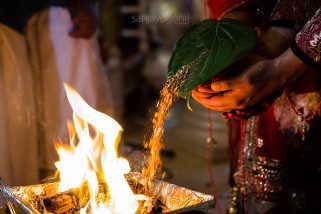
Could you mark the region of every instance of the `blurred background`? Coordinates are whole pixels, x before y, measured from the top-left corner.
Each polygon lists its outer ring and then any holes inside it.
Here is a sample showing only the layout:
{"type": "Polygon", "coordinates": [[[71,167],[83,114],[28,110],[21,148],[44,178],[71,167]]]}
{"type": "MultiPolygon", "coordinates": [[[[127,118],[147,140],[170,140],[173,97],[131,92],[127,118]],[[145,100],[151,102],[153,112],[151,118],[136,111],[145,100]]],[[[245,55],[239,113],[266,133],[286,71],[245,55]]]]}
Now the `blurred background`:
{"type": "MultiPolygon", "coordinates": [[[[73,9],[69,9],[71,20],[65,11],[56,8],[64,5],[63,0],[50,0],[50,7],[45,14],[38,11],[42,4],[40,0],[34,0],[35,4],[24,1],[11,0],[0,3],[2,14],[0,18],[1,44],[13,44],[2,47],[0,83],[0,91],[7,92],[6,88],[16,86],[10,91],[16,91],[16,95],[3,93],[0,97],[1,116],[0,127],[11,127],[10,120],[17,121],[19,125],[26,124],[19,139],[16,131],[12,138],[8,137],[11,130],[17,130],[14,126],[9,130],[1,128],[0,135],[0,174],[8,185],[31,183],[24,180],[20,182],[23,175],[11,171],[21,168],[21,164],[14,167],[16,160],[24,161],[23,174],[29,162],[41,168],[39,177],[44,178],[56,157],[49,158],[53,151],[52,140],[59,135],[62,141],[67,134],[60,131],[58,123],[65,124],[68,117],[67,102],[63,100],[65,95],[60,85],[64,81],[76,88],[86,101],[114,116],[124,128],[124,142],[134,148],[143,150],[142,144],[145,129],[150,123],[160,91],[166,80],[167,67],[173,45],[178,37],[191,25],[204,18],[203,0],[98,0],[93,3],[93,10],[96,17],[97,30],[93,29],[94,35],[82,32],[81,22],[86,22],[88,15],[82,20],[73,9]],[[91,84],[92,76],[87,74],[98,70],[103,72],[98,81],[108,77],[108,89],[100,87],[104,84],[91,84]],[[24,102],[18,97],[26,97],[28,86],[35,94],[35,110],[26,106],[26,103],[33,104],[31,100],[24,102]],[[34,140],[30,131],[31,123],[20,123],[25,115],[30,115],[30,122],[36,115],[34,140]],[[12,110],[10,96],[15,96],[16,105],[28,110],[27,114],[17,108],[17,113],[12,110]],[[108,100],[107,108],[100,107],[100,100],[108,100]],[[3,74],[9,73],[7,68],[13,68],[16,76],[11,73],[4,78],[3,74]],[[26,77],[28,64],[30,64],[30,75],[37,78],[26,77]],[[59,21],[57,17],[61,18],[66,15],[68,22],[59,21]],[[27,50],[21,55],[17,54],[18,50],[23,48],[27,50]],[[41,23],[48,23],[45,28],[40,28],[41,23]],[[12,57],[7,61],[3,61],[5,56],[12,57]],[[11,83],[7,78],[14,75],[11,83]],[[6,109],[11,109],[12,114],[8,114],[6,109]],[[59,109],[60,113],[50,115],[59,109]],[[17,41],[22,43],[17,49],[17,41]],[[17,86],[26,84],[26,88],[17,86]],[[53,92],[56,87],[59,94],[53,92]],[[99,87],[99,94],[94,91],[99,87]],[[31,10],[33,6],[40,7],[31,10]],[[61,118],[61,112],[66,112],[61,118]],[[26,145],[30,151],[26,152],[26,145]],[[27,162],[21,158],[28,158],[27,162]],[[65,22],[67,27],[62,28],[65,22]],[[45,44],[46,40],[51,46],[45,44]],[[37,141],[37,145],[31,146],[37,141]],[[16,41],[11,39],[17,37],[16,41]]],[[[205,155],[206,141],[208,134],[208,110],[191,100],[192,111],[187,109],[185,100],[180,99],[170,111],[165,124],[164,150],[163,155],[166,178],[169,182],[202,192],[212,194],[205,155]]],[[[225,122],[218,113],[213,112],[214,136],[218,144],[212,155],[213,168],[217,191],[223,207],[226,202],[225,197],[228,191],[228,177],[229,171],[228,154],[228,130],[225,122]]],[[[66,130],[65,125],[61,130],[66,130]]]]}

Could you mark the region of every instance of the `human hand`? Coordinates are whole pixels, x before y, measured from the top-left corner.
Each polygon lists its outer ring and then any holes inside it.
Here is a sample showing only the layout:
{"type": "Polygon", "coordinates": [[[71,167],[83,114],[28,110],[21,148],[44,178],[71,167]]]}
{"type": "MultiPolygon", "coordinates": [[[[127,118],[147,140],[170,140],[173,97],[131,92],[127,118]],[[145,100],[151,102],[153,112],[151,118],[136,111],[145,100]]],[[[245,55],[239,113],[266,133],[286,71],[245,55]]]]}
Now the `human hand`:
{"type": "Polygon", "coordinates": [[[76,1],[72,1],[72,3],[69,9],[73,25],[69,32],[69,35],[76,38],[81,38],[88,39],[95,33],[97,26],[97,17],[96,17],[92,8],[90,4],[91,3],[86,0],[80,0],[76,1]]]}
{"type": "Polygon", "coordinates": [[[273,60],[260,60],[250,66],[240,74],[236,76],[211,82],[210,87],[205,90],[201,87],[203,89],[198,88],[194,89],[192,93],[193,98],[204,106],[212,110],[227,112],[233,110],[237,110],[244,109],[259,102],[270,95],[283,88],[290,82],[294,81],[309,68],[298,58],[294,54],[289,48],[288,50],[278,57],[273,60]]]}
{"type": "Polygon", "coordinates": [[[197,87],[192,91],[192,96],[193,94],[196,96],[205,98],[206,97],[210,97],[219,92],[216,92],[211,89],[211,85],[212,83],[217,81],[231,78],[240,74],[240,70],[243,70],[252,65],[260,61],[264,60],[264,58],[258,55],[254,54],[250,54],[250,55],[240,62],[233,65],[232,66],[216,75],[206,82],[202,84],[197,87]]]}
{"type": "Polygon", "coordinates": [[[253,105],[241,110],[234,110],[236,109],[227,112],[223,112],[222,114],[222,118],[225,119],[231,118],[240,120],[245,119],[247,119],[251,117],[259,114],[267,110],[273,103],[276,99],[282,95],[282,90],[280,90],[275,93],[271,95],[259,102],[253,105]]]}

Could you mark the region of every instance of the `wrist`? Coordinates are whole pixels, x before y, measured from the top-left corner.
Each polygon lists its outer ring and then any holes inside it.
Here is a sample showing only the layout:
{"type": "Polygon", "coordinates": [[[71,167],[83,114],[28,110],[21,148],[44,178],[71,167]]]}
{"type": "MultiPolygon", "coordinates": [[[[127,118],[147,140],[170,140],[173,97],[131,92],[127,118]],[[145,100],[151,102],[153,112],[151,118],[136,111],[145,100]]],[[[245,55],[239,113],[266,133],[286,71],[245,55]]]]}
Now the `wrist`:
{"type": "Polygon", "coordinates": [[[281,87],[285,87],[289,84],[295,81],[302,75],[306,72],[308,71],[309,67],[294,54],[290,48],[289,48],[281,55],[273,60],[272,61],[272,67],[273,71],[270,72],[275,72],[278,74],[276,75],[277,79],[276,80],[280,82],[281,87]]]}

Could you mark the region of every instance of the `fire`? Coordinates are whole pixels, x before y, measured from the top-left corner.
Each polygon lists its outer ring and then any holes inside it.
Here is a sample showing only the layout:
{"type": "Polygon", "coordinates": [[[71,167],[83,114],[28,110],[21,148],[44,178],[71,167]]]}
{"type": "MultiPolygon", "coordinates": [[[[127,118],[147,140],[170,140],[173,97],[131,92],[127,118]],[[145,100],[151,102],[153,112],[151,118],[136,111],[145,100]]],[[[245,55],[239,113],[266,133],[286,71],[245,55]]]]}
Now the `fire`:
{"type": "Polygon", "coordinates": [[[88,105],[78,93],[72,88],[65,84],[65,88],[68,100],[73,110],[73,124],[67,123],[70,133],[70,145],[57,144],[56,148],[59,155],[59,161],[55,164],[60,173],[60,179],[59,191],[65,191],[73,188],[80,187],[87,182],[90,193],[90,200],[86,207],[81,210],[81,213],[118,213],[123,214],[135,213],[139,207],[138,202],[142,197],[133,193],[124,176],[126,174],[130,172],[130,166],[126,159],[118,157],[118,153],[117,149],[123,129],[115,120],[107,115],[97,111],[88,105]],[[106,185],[107,183],[110,199],[106,200],[99,199],[99,184],[102,180],[106,185]]]}

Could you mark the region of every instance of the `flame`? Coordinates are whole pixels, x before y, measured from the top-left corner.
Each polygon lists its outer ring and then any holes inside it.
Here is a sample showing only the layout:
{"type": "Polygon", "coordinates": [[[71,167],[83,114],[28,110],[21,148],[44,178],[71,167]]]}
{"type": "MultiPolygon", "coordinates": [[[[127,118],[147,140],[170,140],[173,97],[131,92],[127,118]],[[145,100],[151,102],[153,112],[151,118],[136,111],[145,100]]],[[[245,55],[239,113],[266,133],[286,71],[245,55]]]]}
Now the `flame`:
{"type": "Polygon", "coordinates": [[[67,123],[70,135],[70,145],[68,146],[61,144],[55,145],[59,156],[59,161],[55,163],[56,167],[60,173],[60,179],[59,191],[65,191],[72,188],[80,187],[87,181],[90,193],[90,200],[86,207],[82,209],[80,213],[87,213],[90,207],[90,213],[116,213],[123,214],[135,213],[138,208],[138,201],[143,197],[134,194],[130,188],[124,176],[126,174],[130,172],[130,166],[126,159],[118,157],[117,149],[123,129],[114,119],[90,107],[76,91],[66,84],[64,84],[68,100],[73,110],[73,124],[70,122],[67,123]],[[110,196],[109,202],[102,200],[98,200],[99,186],[100,180],[107,184],[110,196]],[[94,137],[91,136],[94,132],[94,137]]]}

